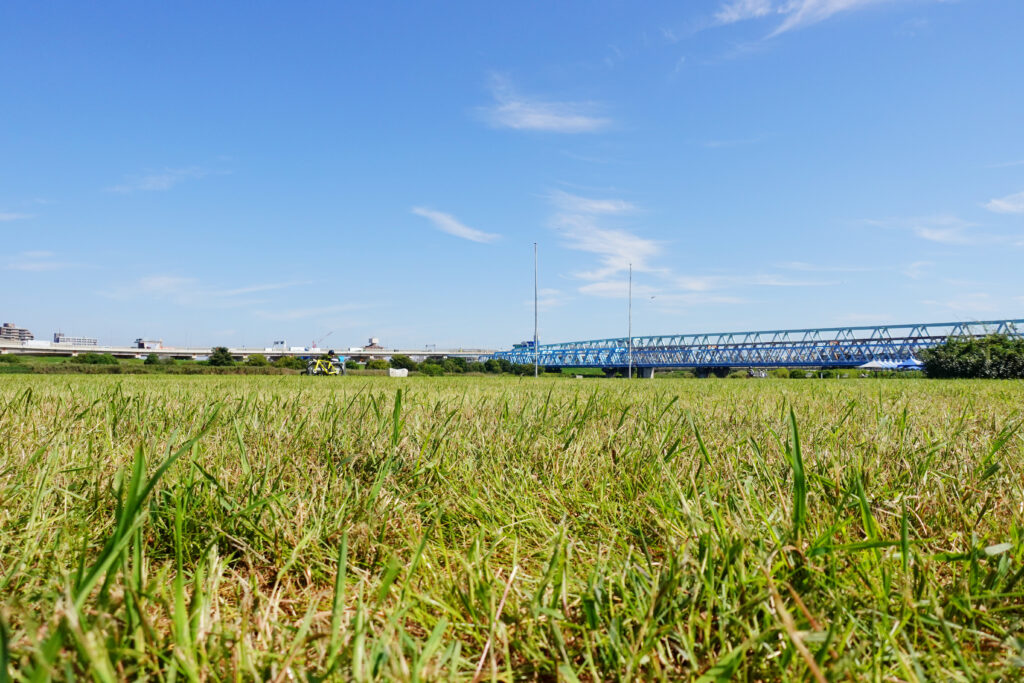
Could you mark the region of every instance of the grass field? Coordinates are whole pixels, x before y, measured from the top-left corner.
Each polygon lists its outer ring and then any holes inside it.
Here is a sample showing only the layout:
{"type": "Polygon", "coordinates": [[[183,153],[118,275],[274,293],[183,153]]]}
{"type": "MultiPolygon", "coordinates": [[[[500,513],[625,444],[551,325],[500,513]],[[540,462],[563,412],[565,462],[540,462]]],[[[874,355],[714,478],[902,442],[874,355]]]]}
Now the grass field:
{"type": "Polygon", "coordinates": [[[221,680],[375,679],[545,680],[998,680],[1024,677],[1024,439],[1020,427],[1024,390],[1021,382],[694,380],[633,381],[512,378],[103,377],[10,375],[0,378],[0,666],[16,680],[76,679],[221,680]]]}

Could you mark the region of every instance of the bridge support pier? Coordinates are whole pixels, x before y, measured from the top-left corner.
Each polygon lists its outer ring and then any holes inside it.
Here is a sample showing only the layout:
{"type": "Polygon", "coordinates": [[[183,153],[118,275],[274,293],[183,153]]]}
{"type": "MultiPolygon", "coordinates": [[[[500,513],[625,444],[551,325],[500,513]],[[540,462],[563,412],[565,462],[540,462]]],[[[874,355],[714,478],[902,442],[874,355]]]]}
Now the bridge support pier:
{"type": "Polygon", "coordinates": [[[638,376],[643,379],[653,379],[654,375],[654,367],[640,367],[642,368],[637,368],[638,376]]]}

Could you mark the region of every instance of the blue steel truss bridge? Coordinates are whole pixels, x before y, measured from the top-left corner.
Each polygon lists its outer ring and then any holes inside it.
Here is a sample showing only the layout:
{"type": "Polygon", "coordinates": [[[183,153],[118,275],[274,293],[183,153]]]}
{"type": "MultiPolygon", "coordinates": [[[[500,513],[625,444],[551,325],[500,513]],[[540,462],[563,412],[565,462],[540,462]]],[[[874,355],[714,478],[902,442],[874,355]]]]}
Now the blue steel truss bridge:
{"type": "Polygon", "coordinates": [[[866,326],[627,337],[539,345],[535,351],[532,342],[517,346],[511,350],[496,353],[493,357],[519,364],[533,364],[536,359],[540,366],[563,368],[601,368],[607,371],[626,369],[630,362],[646,377],[656,368],[852,368],[873,361],[905,362],[915,358],[917,352],[955,337],[978,337],[994,334],[1024,336],[1024,319],[877,326],[866,326]]]}

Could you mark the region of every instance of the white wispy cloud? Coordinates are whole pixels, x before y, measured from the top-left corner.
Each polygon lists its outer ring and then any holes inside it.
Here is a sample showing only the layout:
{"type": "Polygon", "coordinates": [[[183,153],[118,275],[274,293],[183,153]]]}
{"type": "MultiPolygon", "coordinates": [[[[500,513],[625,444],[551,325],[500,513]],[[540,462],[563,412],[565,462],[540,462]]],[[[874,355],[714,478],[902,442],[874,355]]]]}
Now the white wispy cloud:
{"type": "Polygon", "coordinates": [[[922,217],[875,219],[863,220],[864,224],[883,228],[907,230],[922,239],[941,244],[957,246],[974,246],[1004,242],[1005,237],[978,231],[979,225],[951,215],[935,215],[922,217]]]}
{"type": "Polygon", "coordinates": [[[61,270],[76,267],[77,264],[60,260],[52,251],[26,251],[18,254],[6,263],[7,270],[30,272],[41,272],[61,270]]]}
{"type": "Polygon", "coordinates": [[[166,168],[161,171],[128,177],[120,184],[107,188],[110,192],[127,193],[142,191],[166,191],[187,180],[200,179],[212,175],[223,175],[229,172],[214,170],[196,166],[177,168],[166,168]]]}
{"type": "Polygon", "coordinates": [[[996,213],[1024,213],[1024,192],[1013,194],[1000,198],[996,198],[991,200],[985,204],[985,208],[996,213]]]}
{"type": "Polygon", "coordinates": [[[599,227],[592,218],[583,215],[559,214],[552,222],[563,238],[564,245],[568,248],[593,254],[598,256],[599,265],[596,269],[577,273],[577,277],[589,280],[600,280],[629,269],[630,265],[635,272],[653,272],[658,270],[650,261],[660,253],[660,244],[653,240],[643,238],[634,233],[624,230],[599,227]]]}
{"type": "Polygon", "coordinates": [[[480,243],[488,243],[499,239],[500,235],[481,231],[465,225],[449,214],[423,207],[412,207],[411,212],[427,219],[440,231],[468,240],[480,243]]]}
{"type": "Polygon", "coordinates": [[[862,9],[868,6],[897,0],[794,0],[783,6],[786,17],[770,36],[777,36],[785,32],[821,22],[839,13],[862,9]]]}
{"type": "Polygon", "coordinates": [[[762,17],[779,12],[771,0],[735,0],[722,4],[714,16],[717,23],[722,24],[729,24],[762,17]]]}
{"type": "Polygon", "coordinates": [[[520,94],[505,77],[494,75],[491,80],[491,90],[494,102],[491,106],[484,108],[485,118],[494,126],[514,129],[566,133],[576,133],[595,132],[607,128],[611,123],[610,119],[596,115],[599,108],[594,102],[569,102],[548,100],[520,94]]]}
{"type": "Polygon", "coordinates": [[[574,213],[597,214],[620,214],[633,212],[638,209],[633,203],[620,199],[592,198],[575,195],[560,190],[556,190],[549,193],[548,198],[559,210],[574,213]]]}
{"type": "Polygon", "coordinates": [[[12,212],[0,212],[0,222],[5,222],[28,219],[33,217],[33,215],[24,213],[12,212]]]}
{"type": "Polygon", "coordinates": [[[602,222],[604,218],[633,212],[637,208],[631,203],[617,198],[596,198],[580,196],[561,191],[555,191],[548,194],[549,201],[557,210],[548,223],[558,232],[567,248],[596,255],[600,264],[596,269],[574,274],[579,278],[590,280],[604,280],[628,269],[631,263],[635,272],[653,272],[657,270],[650,262],[661,250],[659,243],[625,230],[607,226],[602,222]]]}
{"type": "Polygon", "coordinates": [[[714,24],[723,25],[781,15],[782,20],[768,36],[769,38],[777,36],[789,31],[802,28],[821,22],[841,13],[856,11],[874,5],[907,1],[905,0],[732,0],[722,4],[714,16],[714,24]]]}
{"type": "Polygon", "coordinates": [[[633,296],[640,299],[647,297],[661,305],[692,305],[716,303],[739,303],[745,300],[729,290],[764,287],[820,287],[838,285],[838,281],[815,279],[802,279],[771,272],[748,273],[679,274],[657,262],[664,248],[662,243],[618,226],[612,222],[639,212],[640,208],[631,202],[618,198],[581,196],[562,191],[552,191],[547,196],[555,210],[548,223],[562,239],[564,247],[596,256],[598,261],[592,269],[571,273],[574,278],[587,281],[577,288],[578,294],[608,298],[623,298],[627,296],[628,284],[625,274],[631,266],[634,274],[647,276],[644,282],[634,281],[633,296]]]}

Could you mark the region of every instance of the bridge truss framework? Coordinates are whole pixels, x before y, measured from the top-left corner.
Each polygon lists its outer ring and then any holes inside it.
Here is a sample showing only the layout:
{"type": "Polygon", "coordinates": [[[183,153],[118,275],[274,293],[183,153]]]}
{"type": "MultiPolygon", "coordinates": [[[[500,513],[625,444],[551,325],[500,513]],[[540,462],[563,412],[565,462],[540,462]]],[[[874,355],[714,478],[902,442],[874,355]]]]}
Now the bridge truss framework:
{"type": "Polygon", "coordinates": [[[915,357],[917,352],[955,337],[978,337],[994,334],[1024,336],[1024,319],[995,320],[899,325],[863,326],[715,333],[626,337],[540,345],[535,352],[531,345],[493,354],[495,358],[504,359],[516,364],[533,364],[536,360],[543,367],[594,367],[607,369],[628,367],[632,342],[632,366],[639,368],[701,368],[724,367],[757,368],[784,367],[842,368],[857,367],[871,361],[906,361],[915,357]]]}

